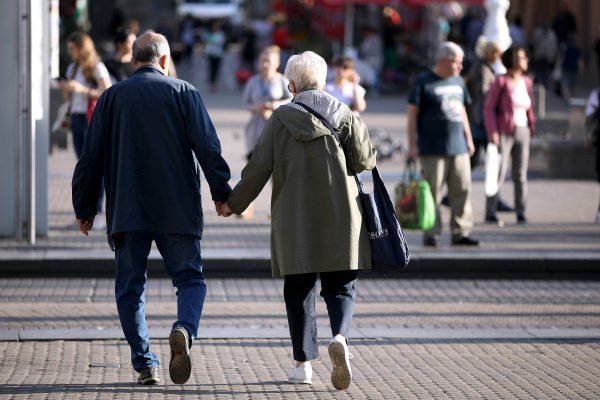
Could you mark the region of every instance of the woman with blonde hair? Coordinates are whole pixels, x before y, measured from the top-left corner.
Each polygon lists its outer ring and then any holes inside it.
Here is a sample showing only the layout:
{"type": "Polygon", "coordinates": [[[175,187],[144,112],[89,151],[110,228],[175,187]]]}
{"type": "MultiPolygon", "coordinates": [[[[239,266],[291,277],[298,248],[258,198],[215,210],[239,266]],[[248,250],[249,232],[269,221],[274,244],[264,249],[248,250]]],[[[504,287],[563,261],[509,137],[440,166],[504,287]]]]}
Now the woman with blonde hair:
{"type": "Polygon", "coordinates": [[[247,159],[250,159],[255,146],[269,118],[274,110],[281,105],[289,102],[292,98],[292,94],[288,91],[287,86],[289,82],[285,76],[278,72],[280,61],[280,50],[278,46],[271,46],[266,48],[260,53],[258,61],[258,73],[250,78],[244,87],[243,96],[243,101],[246,108],[252,113],[251,118],[246,128],[247,159]]]}
{"type": "MultiPolygon", "coordinates": [[[[67,43],[67,51],[72,62],[68,67],[66,73],[67,79],[61,82],[61,87],[64,99],[70,101],[70,112],[71,116],[70,123],[73,136],[73,144],[78,160],[81,156],[87,130],[96,102],[104,90],[111,86],[111,81],[109,73],[105,65],[100,60],[90,36],[83,32],[77,32],[70,34],[67,43]]],[[[103,189],[98,200],[98,212],[102,211],[103,189]]]]}

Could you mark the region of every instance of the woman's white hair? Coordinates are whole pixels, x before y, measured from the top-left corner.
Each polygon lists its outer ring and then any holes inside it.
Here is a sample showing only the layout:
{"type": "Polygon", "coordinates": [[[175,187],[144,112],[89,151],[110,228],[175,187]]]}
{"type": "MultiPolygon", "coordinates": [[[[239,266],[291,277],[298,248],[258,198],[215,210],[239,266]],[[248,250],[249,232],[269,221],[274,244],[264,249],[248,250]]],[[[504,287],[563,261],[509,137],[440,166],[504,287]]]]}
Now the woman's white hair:
{"type": "Polygon", "coordinates": [[[327,71],[327,65],[324,59],[317,54],[311,51],[307,51],[300,54],[294,55],[288,60],[285,70],[285,76],[291,81],[293,81],[298,92],[311,89],[317,89],[322,90],[325,86],[327,71]]]}
{"type": "Polygon", "coordinates": [[[453,42],[444,42],[439,45],[436,57],[436,60],[447,59],[453,59],[457,57],[457,56],[464,57],[464,52],[460,46],[453,42]]]}

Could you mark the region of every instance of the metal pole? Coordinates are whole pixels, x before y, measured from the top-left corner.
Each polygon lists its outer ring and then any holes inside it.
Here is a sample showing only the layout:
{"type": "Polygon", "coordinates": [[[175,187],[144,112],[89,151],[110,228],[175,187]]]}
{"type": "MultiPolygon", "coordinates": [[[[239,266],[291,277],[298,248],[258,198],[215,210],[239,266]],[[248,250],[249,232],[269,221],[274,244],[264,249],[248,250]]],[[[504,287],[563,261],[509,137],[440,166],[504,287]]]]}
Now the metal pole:
{"type": "Polygon", "coordinates": [[[22,240],[24,235],[24,213],[23,206],[25,195],[25,189],[23,179],[24,174],[25,140],[27,128],[26,117],[28,103],[27,98],[27,81],[28,75],[27,68],[28,64],[27,59],[27,44],[28,36],[27,21],[28,17],[27,10],[27,0],[20,0],[18,10],[19,19],[18,32],[18,62],[19,78],[18,98],[19,108],[17,126],[17,137],[15,143],[15,181],[17,189],[15,195],[15,240],[22,240]]]}
{"type": "MultiPolygon", "coordinates": [[[[32,0],[27,0],[28,10],[28,56],[28,84],[27,99],[29,111],[27,115],[28,134],[27,153],[27,228],[27,239],[30,244],[35,244],[36,240],[36,114],[33,91],[42,89],[39,87],[35,89],[33,83],[34,81],[33,72],[35,67],[32,63],[40,61],[33,55],[34,44],[33,29],[34,31],[32,0]]],[[[35,22],[37,25],[43,21],[37,20],[35,22]]],[[[43,82],[36,82],[40,85],[43,82]]],[[[37,68],[41,67],[38,64],[37,68]]]]}
{"type": "Polygon", "coordinates": [[[30,243],[35,245],[36,237],[36,203],[35,199],[36,185],[35,165],[36,155],[36,121],[33,108],[32,81],[33,62],[36,62],[32,56],[32,34],[33,30],[32,19],[32,0],[20,0],[20,30],[19,62],[21,71],[19,92],[20,104],[20,122],[18,146],[18,170],[19,194],[16,237],[20,240],[24,239],[30,243]]]}
{"type": "Polygon", "coordinates": [[[348,2],[346,5],[345,13],[344,36],[344,50],[345,50],[353,46],[353,40],[354,18],[354,4],[348,2]]]}

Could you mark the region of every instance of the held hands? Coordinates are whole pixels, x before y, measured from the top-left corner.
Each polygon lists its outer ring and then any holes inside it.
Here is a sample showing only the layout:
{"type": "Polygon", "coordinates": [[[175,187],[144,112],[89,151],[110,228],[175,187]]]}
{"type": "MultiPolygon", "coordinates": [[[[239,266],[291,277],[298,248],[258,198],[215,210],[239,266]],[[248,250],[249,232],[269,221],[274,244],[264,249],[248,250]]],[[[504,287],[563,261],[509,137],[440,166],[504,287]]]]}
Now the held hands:
{"type": "Polygon", "coordinates": [[[232,215],[233,213],[226,202],[222,201],[214,201],[215,205],[218,216],[228,217],[232,215]]]}
{"type": "Polygon", "coordinates": [[[84,235],[88,236],[88,232],[92,229],[94,220],[94,217],[87,219],[77,219],[77,226],[79,231],[84,235]]]}

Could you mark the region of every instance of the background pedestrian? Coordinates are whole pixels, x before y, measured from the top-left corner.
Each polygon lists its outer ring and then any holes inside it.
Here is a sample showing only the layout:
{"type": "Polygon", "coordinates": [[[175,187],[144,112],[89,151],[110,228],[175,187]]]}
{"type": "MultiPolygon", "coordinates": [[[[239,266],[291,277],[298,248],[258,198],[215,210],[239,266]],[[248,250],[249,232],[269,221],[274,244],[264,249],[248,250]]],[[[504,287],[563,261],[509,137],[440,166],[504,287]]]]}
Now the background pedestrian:
{"type": "Polygon", "coordinates": [[[132,32],[125,29],[120,29],[115,33],[114,42],[115,50],[112,56],[104,61],[110,76],[113,84],[129,77],[133,74],[134,68],[131,62],[132,56],[132,45],[136,37],[132,32]]]}
{"type": "Polygon", "coordinates": [[[255,146],[266,124],[275,109],[291,100],[292,96],[287,87],[289,82],[285,76],[278,72],[280,61],[280,49],[276,46],[271,46],[264,49],[261,53],[258,60],[258,73],[249,79],[244,88],[242,99],[246,109],[252,113],[251,118],[245,129],[246,136],[247,156],[249,161],[255,146]]]}
{"type": "Polygon", "coordinates": [[[471,179],[470,156],[475,152],[465,105],[471,101],[463,80],[459,75],[462,68],[464,53],[460,46],[452,42],[442,42],[437,52],[435,65],[431,70],[423,72],[418,76],[412,86],[408,101],[408,134],[409,138],[408,159],[419,158],[424,178],[428,181],[436,206],[436,223],[434,227],[424,232],[423,242],[426,247],[437,247],[442,228],[439,209],[442,196],[442,186],[446,183],[448,190],[448,198],[451,211],[450,225],[453,245],[477,246],[479,242],[469,236],[473,227],[473,215],[471,201],[471,179]]]}
{"type": "MultiPolygon", "coordinates": [[[[67,68],[66,73],[67,79],[60,83],[64,99],[70,101],[70,122],[73,140],[73,144],[78,160],[81,157],[89,123],[97,101],[104,90],[111,86],[110,75],[105,65],[100,60],[91,37],[84,32],[76,31],[69,36],[67,43],[67,51],[72,61],[67,68]]],[[[96,212],[102,212],[103,206],[103,190],[100,190],[97,199],[96,212]]],[[[101,219],[97,224],[95,229],[102,230],[106,227],[101,219]]]]}
{"type": "Polygon", "coordinates": [[[217,20],[211,24],[210,29],[204,36],[205,46],[205,51],[209,64],[209,83],[212,92],[216,91],[221,63],[225,51],[224,47],[226,42],[226,37],[221,27],[222,23],[217,20]]]}
{"type": "Polygon", "coordinates": [[[346,56],[336,56],[332,62],[334,70],[334,80],[326,84],[324,90],[349,107],[357,115],[366,109],[366,102],[365,98],[366,90],[360,84],[360,77],[355,68],[354,60],[350,57],[346,56]]]}
{"type": "Polygon", "coordinates": [[[528,67],[528,59],[524,48],[518,47],[511,47],[502,54],[502,62],[507,69],[507,73],[498,77],[491,86],[486,97],[484,108],[484,119],[489,141],[499,146],[501,157],[500,170],[498,180],[498,193],[493,196],[488,196],[486,200],[486,208],[485,221],[489,223],[501,223],[496,216],[497,204],[500,189],[504,181],[510,160],[511,164],[512,178],[515,188],[514,192],[517,223],[526,225],[527,180],[530,140],[535,130],[535,120],[533,110],[533,96],[532,81],[525,73],[528,67]]]}

